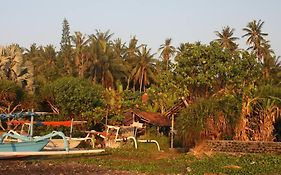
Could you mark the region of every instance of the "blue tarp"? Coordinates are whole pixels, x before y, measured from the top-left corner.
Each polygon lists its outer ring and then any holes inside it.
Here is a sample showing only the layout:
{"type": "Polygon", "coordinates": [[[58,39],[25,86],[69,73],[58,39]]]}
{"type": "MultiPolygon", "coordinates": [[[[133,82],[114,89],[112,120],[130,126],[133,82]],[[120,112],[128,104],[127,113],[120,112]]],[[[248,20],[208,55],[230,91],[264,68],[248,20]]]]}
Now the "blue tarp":
{"type": "Polygon", "coordinates": [[[20,113],[6,114],[0,114],[0,120],[10,118],[17,118],[28,117],[35,116],[39,116],[39,114],[34,112],[18,112],[20,113]]]}

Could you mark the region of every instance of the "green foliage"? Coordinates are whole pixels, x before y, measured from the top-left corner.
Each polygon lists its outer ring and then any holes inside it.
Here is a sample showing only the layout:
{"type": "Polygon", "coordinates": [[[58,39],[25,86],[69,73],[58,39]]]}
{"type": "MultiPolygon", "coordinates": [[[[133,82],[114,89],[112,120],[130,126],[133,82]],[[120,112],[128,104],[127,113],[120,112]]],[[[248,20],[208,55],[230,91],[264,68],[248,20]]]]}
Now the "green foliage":
{"type": "Polygon", "coordinates": [[[229,52],[228,50],[222,50],[218,43],[211,43],[210,45],[192,44],[187,43],[182,46],[181,50],[177,56],[175,60],[177,62],[175,72],[177,75],[177,82],[179,82],[182,87],[187,86],[189,90],[192,97],[206,97],[215,93],[223,89],[231,89],[238,90],[242,88],[247,85],[257,81],[261,74],[261,68],[260,64],[256,61],[254,56],[249,54],[248,52],[242,51],[229,52]]]}
{"type": "Polygon", "coordinates": [[[24,100],[25,96],[25,94],[22,88],[18,86],[15,82],[3,79],[4,80],[0,80],[0,113],[8,113],[13,112],[21,109],[17,109],[21,107],[24,108],[21,104],[24,100]]]}
{"type": "MultiPolygon", "coordinates": [[[[182,140],[182,144],[189,147],[199,142],[202,138],[201,134],[203,130],[212,129],[207,127],[213,127],[207,125],[207,120],[210,119],[214,120],[216,126],[221,120],[220,116],[223,116],[226,121],[224,124],[232,130],[234,127],[240,115],[241,109],[241,99],[240,99],[233,95],[224,95],[224,96],[198,100],[196,103],[192,104],[187,108],[181,111],[177,119],[176,123],[176,127],[178,134],[179,140],[182,140]]],[[[227,131],[223,130],[213,131],[215,132],[223,132],[219,134],[225,138],[232,138],[233,131],[228,133],[227,131]]],[[[215,133],[213,134],[217,134],[219,133],[215,133]]]]}
{"type": "Polygon", "coordinates": [[[18,102],[22,100],[23,100],[24,94],[23,89],[16,84],[15,82],[3,79],[1,80],[0,81],[0,90],[1,96],[4,96],[4,93],[9,93],[14,94],[15,98],[16,101],[14,102],[18,102]]]}
{"type": "Polygon", "coordinates": [[[271,97],[276,99],[277,104],[281,105],[281,101],[277,100],[280,99],[281,99],[281,88],[276,86],[264,85],[266,86],[260,86],[257,91],[256,94],[256,96],[258,96],[262,98],[271,97]]]}
{"type": "Polygon", "coordinates": [[[29,60],[32,64],[34,68],[33,67],[34,75],[34,85],[33,89],[35,90],[35,95],[39,94],[40,91],[43,86],[51,81],[52,81],[60,77],[59,72],[59,71],[56,64],[57,58],[57,53],[54,46],[52,45],[48,45],[44,47],[42,46],[38,46],[37,48],[36,44],[32,44],[29,49],[26,49],[24,54],[24,58],[25,60],[29,60]]]}
{"type": "Polygon", "coordinates": [[[102,105],[103,101],[101,99],[102,87],[98,85],[93,85],[88,81],[77,78],[69,77],[65,77],[67,78],[62,78],[55,81],[45,86],[44,90],[42,92],[42,97],[46,100],[50,102],[59,108],[62,114],[73,114],[77,115],[84,114],[88,114],[92,111],[97,107],[102,105]]]}
{"type": "Polygon", "coordinates": [[[126,109],[124,110],[131,108],[142,108],[141,95],[143,94],[138,91],[126,90],[125,89],[122,93],[122,105],[123,109],[126,109]]]}
{"type": "Polygon", "coordinates": [[[20,46],[16,44],[13,44],[6,47],[0,47],[0,79],[4,79],[11,80],[17,83],[23,88],[28,91],[28,92],[33,93],[33,87],[34,83],[33,76],[34,76],[33,71],[33,66],[31,62],[23,57],[23,50],[20,46]]]}
{"type": "Polygon", "coordinates": [[[153,54],[151,54],[151,50],[149,47],[148,49],[146,45],[144,45],[139,48],[141,49],[137,51],[136,56],[137,54],[137,59],[133,61],[134,67],[132,70],[131,74],[133,81],[135,87],[138,82],[140,92],[142,92],[142,88],[144,92],[146,88],[151,83],[156,81],[155,76],[157,72],[156,67],[156,60],[154,57],[155,53],[153,54]]]}
{"type": "Polygon", "coordinates": [[[237,38],[239,37],[235,37],[233,36],[234,32],[234,29],[229,27],[230,26],[227,26],[222,29],[222,32],[216,31],[215,32],[218,38],[218,39],[214,40],[216,41],[220,44],[223,49],[230,49],[228,50],[233,51],[237,49],[238,46],[239,45],[234,42],[239,39],[237,38]]]}
{"type": "Polygon", "coordinates": [[[164,71],[166,72],[163,72],[157,76],[158,82],[157,84],[153,84],[147,91],[149,99],[149,104],[147,107],[147,111],[158,112],[163,113],[169,109],[171,107],[182,97],[187,97],[188,95],[188,90],[184,87],[186,86],[180,86],[180,83],[176,81],[176,77],[173,73],[169,71],[164,71]]]}
{"type": "Polygon", "coordinates": [[[61,49],[64,50],[66,46],[67,47],[70,46],[71,42],[70,35],[70,29],[69,24],[66,18],[64,18],[63,23],[62,36],[60,46],[61,44],[61,49]]]}
{"type": "Polygon", "coordinates": [[[108,122],[112,125],[116,124],[120,124],[121,122],[124,118],[124,112],[129,109],[140,108],[138,109],[143,109],[143,105],[141,102],[141,93],[139,92],[128,90],[124,90],[121,88],[118,90],[110,89],[106,89],[103,94],[103,98],[106,106],[106,111],[102,112],[105,113],[104,117],[107,116],[108,122]]]}

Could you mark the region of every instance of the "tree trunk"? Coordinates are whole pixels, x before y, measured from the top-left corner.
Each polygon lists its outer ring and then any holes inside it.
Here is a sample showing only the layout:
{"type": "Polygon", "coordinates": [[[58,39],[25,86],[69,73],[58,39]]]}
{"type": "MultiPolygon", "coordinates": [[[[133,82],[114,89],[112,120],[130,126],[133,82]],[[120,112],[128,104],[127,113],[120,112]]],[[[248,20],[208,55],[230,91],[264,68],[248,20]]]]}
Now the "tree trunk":
{"type": "Polygon", "coordinates": [[[140,92],[142,92],[143,81],[144,75],[144,71],[142,70],[140,82],[140,92]]]}

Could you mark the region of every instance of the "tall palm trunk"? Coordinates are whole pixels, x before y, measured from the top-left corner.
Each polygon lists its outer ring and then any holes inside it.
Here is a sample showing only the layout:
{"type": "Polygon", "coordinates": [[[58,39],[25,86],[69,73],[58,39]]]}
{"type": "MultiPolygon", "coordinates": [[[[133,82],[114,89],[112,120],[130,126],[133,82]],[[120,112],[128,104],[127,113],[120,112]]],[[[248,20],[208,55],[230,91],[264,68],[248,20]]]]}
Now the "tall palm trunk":
{"type": "Polygon", "coordinates": [[[141,77],[140,82],[140,92],[142,92],[143,81],[144,77],[144,70],[142,69],[141,77]]]}

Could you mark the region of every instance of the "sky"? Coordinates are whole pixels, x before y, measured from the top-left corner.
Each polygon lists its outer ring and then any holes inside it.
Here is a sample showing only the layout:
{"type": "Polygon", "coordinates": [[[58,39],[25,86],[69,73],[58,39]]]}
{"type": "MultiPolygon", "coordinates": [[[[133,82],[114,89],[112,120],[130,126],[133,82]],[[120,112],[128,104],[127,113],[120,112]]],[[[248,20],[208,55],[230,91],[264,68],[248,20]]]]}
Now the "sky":
{"type": "Polygon", "coordinates": [[[0,45],[4,46],[9,44],[16,43],[23,47],[28,48],[33,43],[41,45],[53,44],[58,50],[61,38],[62,30],[62,22],[65,17],[68,21],[70,26],[71,35],[77,30],[87,35],[94,34],[97,29],[105,32],[108,30],[114,34],[112,39],[120,38],[127,44],[132,36],[136,36],[141,44],[146,44],[151,48],[153,52],[157,52],[160,45],[164,43],[165,39],[172,38],[172,45],[178,47],[181,43],[201,41],[202,43],[207,44],[216,38],[214,31],[221,31],[223,27],[228,26],[235,29],[234,36],[241,38],[238,42],[241,48],[248,48],[245,44],[245,38],[240,37],[245,34],[242,30],[252,19],[265,21],[262,31],[269,34],[266,39],[270,40],[271,45],[277,56],[281,55],[281,0],[166,0],[43,0],[0,0],[0,45]]]}

